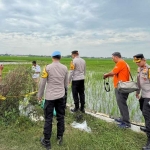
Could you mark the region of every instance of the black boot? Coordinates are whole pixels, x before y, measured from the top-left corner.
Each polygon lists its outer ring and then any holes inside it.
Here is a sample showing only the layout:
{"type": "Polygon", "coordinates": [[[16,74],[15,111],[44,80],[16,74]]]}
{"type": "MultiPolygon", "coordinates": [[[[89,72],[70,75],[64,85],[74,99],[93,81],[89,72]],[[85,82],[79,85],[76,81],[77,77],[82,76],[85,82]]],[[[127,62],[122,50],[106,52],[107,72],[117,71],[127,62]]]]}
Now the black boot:
{"type": "Polygon", "coordinates": [[[80,111],[83,113],[85,113],[84,104],[81,104],[80,111]]]}
{"type": "Polygon", "coordinates": [[[74,107],[76,108],[71,109],[71,113],[72,111],[73,113],[78,111],[78,108],[74,107]]]}
{"type": "Polygon", "coordinates": [[[46,138],[41,138],[41,144],[48,150],[52,149],[51,148],[50,140],[44,139],[46,138]]]}
{"type": "Polygon", "coordinates": [[[146,132],[146,130],[147,132],[146,127],[142,127],[141,125],[140,129],[141,131],[146,132]]]}
{"type": "Polygon", "coordinates": [[[78,111],[79,107],[79,104],[75,104],[75,108],[73,109],[70,110],[73,112],[73,113],[78,111]]]}
{"type": "Polygon", "coordinates": [[[57,144],[60,145],[61,145],[63,141],[63,137],[61,136],[57,136],[57,144]]]}
{"type": "Polygon", "coordinates": [[[85,113],[85,111],[84,107],[81,107],[80,110],[82,113],[85,113]]]}
{"type": "Polygon", "coordinates": [[[150,150],[150,139],[149,137],[146,144],[142,149],[143,150],[150,150]]]}

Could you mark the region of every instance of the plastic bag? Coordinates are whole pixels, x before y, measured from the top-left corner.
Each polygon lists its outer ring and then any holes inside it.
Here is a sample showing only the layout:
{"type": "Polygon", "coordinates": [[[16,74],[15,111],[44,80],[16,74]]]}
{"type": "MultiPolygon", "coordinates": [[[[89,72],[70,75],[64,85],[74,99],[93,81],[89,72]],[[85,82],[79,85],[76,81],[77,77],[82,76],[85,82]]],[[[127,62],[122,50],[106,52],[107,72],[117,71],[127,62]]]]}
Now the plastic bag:
{"type": "Polygon", "coordinates": [[[89,133],[91,132],[91,128],[87,126],[87,122],[85,121],[82,123],[78,123],[75,121],[70,125],[74,128],[78,128],[79,130],[83,130],[89,133]]]}

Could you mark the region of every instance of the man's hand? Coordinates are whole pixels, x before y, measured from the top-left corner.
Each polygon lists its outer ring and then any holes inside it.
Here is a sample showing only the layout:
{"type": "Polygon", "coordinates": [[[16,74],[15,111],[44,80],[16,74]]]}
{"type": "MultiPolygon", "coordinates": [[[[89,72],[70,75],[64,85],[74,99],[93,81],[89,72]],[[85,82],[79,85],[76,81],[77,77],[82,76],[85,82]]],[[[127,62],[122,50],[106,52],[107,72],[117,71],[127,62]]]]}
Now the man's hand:
{"type": "Polygon", "coordinates": [[[40,103],[42,100],[42,98],[37,98],[40,103]]]}
{"type": "Polygon", "coordinates": [[[140,99],[140,96],[137,92],[136,94],[136,98],[139,99],[140,99]]]}
{"type": "Polygon", "coordinates": [[[106,74],[105,74],[103,75],[103,79],[105,79],[109,76],[106,74]]]}

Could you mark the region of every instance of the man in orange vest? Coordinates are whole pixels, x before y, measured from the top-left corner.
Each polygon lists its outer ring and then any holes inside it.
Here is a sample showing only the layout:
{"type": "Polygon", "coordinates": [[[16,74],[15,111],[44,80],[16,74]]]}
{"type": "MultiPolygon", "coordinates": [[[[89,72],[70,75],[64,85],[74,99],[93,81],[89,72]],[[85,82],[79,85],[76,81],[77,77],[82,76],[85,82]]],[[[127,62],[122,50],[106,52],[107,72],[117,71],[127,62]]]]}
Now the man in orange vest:
{"type": "Polygon", "coordinates": [[[124,81],[122,82],[129,81],[129,67],[127,63],[121,58],[121,54],[119,52],[115,52],[112,54],[112,58],[113,60],[116,64],[112,71],[108,73],[104,74],[103,78],[105,79],[106,78],[111,77],[113,76],[115,92],[115,94],[118,106],[120,111],[121,117],[117,119],[114,120],[119,123],[118,127],[123,128],[127,128],[131,127],[129,116],[128,106],[127,105],[127,101],[129,93],[122,93],[118,91],[117,86],[119,81],[124,81]]]}

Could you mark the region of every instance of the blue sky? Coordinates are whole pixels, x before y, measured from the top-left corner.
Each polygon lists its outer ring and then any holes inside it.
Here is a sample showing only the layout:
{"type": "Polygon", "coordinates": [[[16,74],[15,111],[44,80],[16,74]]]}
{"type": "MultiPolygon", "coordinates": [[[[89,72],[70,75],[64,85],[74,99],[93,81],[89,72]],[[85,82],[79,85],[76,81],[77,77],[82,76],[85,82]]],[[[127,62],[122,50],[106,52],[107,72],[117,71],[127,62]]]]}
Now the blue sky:
{"type": "Polygon", "coordinates": [[[13,54],[25,54],[50,55],[55,50],[60,50],[63,55],[69,55],[72,50],[79,50],[81,56],[89,56],[106,57],[111,56],[112,52],[118,51],[122,53],[122,56],[131,57],[138,53],[143,53],[146,58],[150,58],[150,0],[30,0],[0,0],[0,54],[10,53],[13,54]]]}

